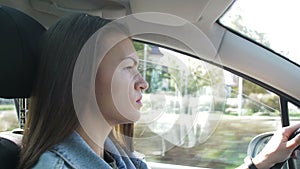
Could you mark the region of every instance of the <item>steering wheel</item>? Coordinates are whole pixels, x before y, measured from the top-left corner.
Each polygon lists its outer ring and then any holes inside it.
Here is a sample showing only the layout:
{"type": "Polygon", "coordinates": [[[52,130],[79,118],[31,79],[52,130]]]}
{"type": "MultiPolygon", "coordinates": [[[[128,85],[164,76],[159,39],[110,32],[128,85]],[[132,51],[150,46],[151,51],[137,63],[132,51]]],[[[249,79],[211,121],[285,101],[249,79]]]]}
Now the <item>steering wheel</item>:
{"type": "MultiPolygon", "coordinates": [[[[283,165],[288,161],[286,160],[280,163],[275,164],[272,168],[271,166],[271,169],[281,169],[283,165]]],[[[300,133],[300,128],[299,128],[289,137],[289,141],[290,140],[296,136],[296,135],[300,133]]],[[[294,151],[298,149],[300,147],[298,146],[294,151]]]]}

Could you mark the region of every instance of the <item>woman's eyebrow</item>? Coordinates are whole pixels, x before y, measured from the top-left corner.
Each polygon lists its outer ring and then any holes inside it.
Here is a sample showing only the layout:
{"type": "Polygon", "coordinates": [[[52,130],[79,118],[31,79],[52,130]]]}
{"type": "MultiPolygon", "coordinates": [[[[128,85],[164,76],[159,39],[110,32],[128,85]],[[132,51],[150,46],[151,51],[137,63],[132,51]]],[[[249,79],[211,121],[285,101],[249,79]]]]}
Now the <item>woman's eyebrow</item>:
{"type": "Polygon", "coordinates": [[[122,60],[131,59],[134,63],[134,65],[138,65],[138,62],[135,58],[131,57],[127,57],[122,60]]]}

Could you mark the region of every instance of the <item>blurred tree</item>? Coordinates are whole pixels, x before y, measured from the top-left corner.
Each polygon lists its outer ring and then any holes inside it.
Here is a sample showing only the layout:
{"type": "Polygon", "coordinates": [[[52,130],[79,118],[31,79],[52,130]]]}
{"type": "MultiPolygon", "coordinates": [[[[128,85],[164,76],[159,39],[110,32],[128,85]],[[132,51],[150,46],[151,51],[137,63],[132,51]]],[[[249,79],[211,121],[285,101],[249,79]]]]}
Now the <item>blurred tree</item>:
{"type": "Polygon", "coordinates": [[[144,45],[145,44],[140,42],[134,41],[133,42],[133,46],[134,44],[135,50],[136,50],[138,55],[140,59],[143,59],[144,45]]]}
{"type": "Polygon", "coordinates": [[[264,94],[269,92],[264,88],[258,85],[254,84],[254,83],[244,79],[243,82],[243,94],[247,96],[248,96],[252,93],[256,93],[256,94],[260,93],[264,94]]]}
{"type": "MultiPolygon", "coordinates": [[[[259,32],[258,31],[251,28],[252,27],[247,27],[243,20],[242,16],[237,14],[242,13],[241,11],[239,12],[232,12],[228,14],[232,14],[231,15],[227,17],[231,19],[226,20],[222,20],[222,22],[227,23],[225,24],[230,26],[229,27],[247,37],[269,48],[270,47],[270,43],[265,33],[259,32]]],[[[237,10],[243,10],[239,8],[238,8],[237,10]]]]}

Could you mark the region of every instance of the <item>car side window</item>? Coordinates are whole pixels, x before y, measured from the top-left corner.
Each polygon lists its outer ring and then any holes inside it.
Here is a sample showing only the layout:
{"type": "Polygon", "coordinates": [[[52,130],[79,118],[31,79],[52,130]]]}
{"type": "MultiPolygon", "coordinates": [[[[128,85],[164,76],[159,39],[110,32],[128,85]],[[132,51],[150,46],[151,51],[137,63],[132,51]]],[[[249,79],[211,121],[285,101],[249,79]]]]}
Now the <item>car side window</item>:
{"type": "MultiPolygon", "coordinates": [[[[288,112],[289,116],[290,124],[291,125],[299,123],[300,119],[300,109],[299,105],[296,105],[290,102],[288,102],[288,112]]],[[[294,160],[295,163],[295,167],[296,165],[298,169],[299,167],[297,166],[300,166],[300,162],[299,158],[294,160]]]]}
{"type": "Polygon", "coordinates": [[[19,127],[17,114],[15,106],[14,101],[13,99],[6,99],[0,98],[0,132],[5,131],[10,131],[14,129],[19,127]]]}
{"type": "Polygon", "coordinates": [[[141,112],[142,116],[135,126],[135,150],[146,155],[146,160],[151,164],[162,163],[173,166],[170,168],[181,168],[185,166],[216,168],[234,168],[240,165],[247,153],[247,148],[251,139],[257,135],[262,133],[276,130],[281,124],[279,106],[279,96],[251,82],[229,72],[223,69],[200,60],[177,52],[153,45],[146,44],[138,42],[133,42],[140,59],[140,65],[139,70],[141,74],[149,83],[149,88],[144,92],[143,99],[143,106],[141,112]]]}
{"type": "Polygon", "coordinates": [[[288,107],[289,117],[291,125],[297,123],[299,123],[300,117],[300,108],[299,106],[294,104],[290,102],[288,102],[288,107]]]}

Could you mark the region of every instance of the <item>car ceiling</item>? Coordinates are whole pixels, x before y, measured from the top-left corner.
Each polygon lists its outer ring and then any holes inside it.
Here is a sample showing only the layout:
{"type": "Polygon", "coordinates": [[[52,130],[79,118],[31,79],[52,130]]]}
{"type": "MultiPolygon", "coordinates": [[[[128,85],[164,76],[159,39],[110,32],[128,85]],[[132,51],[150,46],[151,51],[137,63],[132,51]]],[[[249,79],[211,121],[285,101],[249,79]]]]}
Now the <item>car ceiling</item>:
{"type": "MultiPolygon", "coordinates": [[[[230,7],[234,0],[12,0],[0,0],[0,4],[10,6],[20,10],[35,18],[47,28],[56,21],[59,17],[75,12],[83,12],[109,19],[115,19],[130,14],[149,12],[156,12],[173,14],[185,19],[195,25],[205,33],[215,47],[216,51],[215,55],[221,58],[221,65],[247,76],[252,77],[257,80],[272,87],[278,91],[285,93],[298,103],[300,99],[300,88],[296,85],[300,83],[299,68],[291,63],[284,60],[275,54],[248,41],[238,36],[216,23],[217,19],[230,7]],[[274,72],[278,72],[275,77],[274,72]]],[[[176,49],[194,55],[195,53],[187,46],[169,37],[158,35],[152,35],[146,34],[144,35],[136,35],[134,39],[140,40],[176,49]]],[[[204,57],[201,58],[215,63],[214,57],[204,57]]]]}
{"type": "Polygon", "coordinates": [[[201,22],[199,21],[204,20],[207,22],[214,22],[224,11],[231,4],[233,0],[221,0],[223,1],[215,0],[156,0],[86,0],[21,0],[23,1],[17,0],[12,1],[10,0],[1,0],[0,2],[9,6],[13,6],[31,15],[36,12],[40,12],[40,15],[52,15],[52,17],[49,16],[49,21],[44,20],[40,21],[46,23],[44,25],[50,26],[46,24],[51,22],[54,17],[60,17],[69,13],[76,12],[84,12],[110,19],[114,19],[130,14],[134,13],[147,12],[155,12],[168,13],[176,15],[185,19],[193,23],[201,22]]]}

